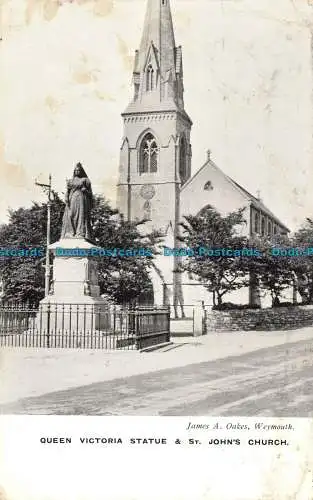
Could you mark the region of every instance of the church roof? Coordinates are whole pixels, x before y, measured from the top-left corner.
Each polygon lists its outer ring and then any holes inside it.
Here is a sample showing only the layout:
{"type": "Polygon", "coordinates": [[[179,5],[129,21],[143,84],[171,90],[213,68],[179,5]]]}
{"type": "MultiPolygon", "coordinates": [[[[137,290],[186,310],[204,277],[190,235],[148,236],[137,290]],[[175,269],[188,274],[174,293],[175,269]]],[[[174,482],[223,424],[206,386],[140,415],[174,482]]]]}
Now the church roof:
{"type": "Polygon", "coordinates": [[[230,177],[223,172],[212,160],[208,160],[186,183],[182,186],[181,190],[184,190],[188,185],[192,183],[199,173],[209,166],[210,166],[218,170],[228,182],[232,184],[243,196],[255,209],[260,210],[263,214],[267,215],[273,219],[278,225],[286,231],[290,232],[289,228],[282,223],[275,215],[272,211],[267,208],[262,201],[253,195],[243,187],[230,177]]]}
{"type": "Polygon", "coordinates": [[[289,228],[286,227],[275,215],[272,211],[267,208],[261,200],[253,195],[244,188],[230,177],[226,176],[249,200],[254,207],[270,217],[279,225],[283,228],[288,232],[290,232],[289,228]]]}

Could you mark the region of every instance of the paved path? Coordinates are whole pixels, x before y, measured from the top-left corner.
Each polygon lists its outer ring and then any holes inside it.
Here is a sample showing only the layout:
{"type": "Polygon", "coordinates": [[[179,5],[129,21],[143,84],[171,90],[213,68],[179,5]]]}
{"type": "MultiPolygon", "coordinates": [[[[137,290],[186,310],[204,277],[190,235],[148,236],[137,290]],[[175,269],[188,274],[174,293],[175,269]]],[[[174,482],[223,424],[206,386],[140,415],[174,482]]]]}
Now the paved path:
{"type": "Polygon", "coordinates": [[[22,399],[17,402],[0,406],[0,412],[7,414],[11,413],[75,415],[206,415],[234,416],[313,417],[313,340],[301,340],[300,341],[266,348],[221,359],[197,363],[182,367],[169,369],[96,383],[46,394],[36,397],[22,399]]]}

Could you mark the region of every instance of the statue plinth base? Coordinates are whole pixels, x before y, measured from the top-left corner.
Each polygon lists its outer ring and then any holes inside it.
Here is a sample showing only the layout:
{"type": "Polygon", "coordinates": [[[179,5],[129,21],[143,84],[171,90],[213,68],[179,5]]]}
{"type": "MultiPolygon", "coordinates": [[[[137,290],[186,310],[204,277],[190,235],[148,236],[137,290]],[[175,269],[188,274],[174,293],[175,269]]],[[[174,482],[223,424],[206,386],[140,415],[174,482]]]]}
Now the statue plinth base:
{"type": "Polygon", "coordinates": [[[69,331],[74,332],[91,332],[95,330],[106,330],[110,328],[110,314],[109,307],[106,301],[100,297],[100,288],[98,284],[97,267],[97,261],[91,250],[97,247],[85,239],[67,238],[59,241],[49,246],[54,255],[52,288],[49,295],[40,302],[40,310],[37,320],[38,329],[42,331],[51,328],[57,332],[69,331]],[[75,250],[74,255],[68,250],[75,250]]]}

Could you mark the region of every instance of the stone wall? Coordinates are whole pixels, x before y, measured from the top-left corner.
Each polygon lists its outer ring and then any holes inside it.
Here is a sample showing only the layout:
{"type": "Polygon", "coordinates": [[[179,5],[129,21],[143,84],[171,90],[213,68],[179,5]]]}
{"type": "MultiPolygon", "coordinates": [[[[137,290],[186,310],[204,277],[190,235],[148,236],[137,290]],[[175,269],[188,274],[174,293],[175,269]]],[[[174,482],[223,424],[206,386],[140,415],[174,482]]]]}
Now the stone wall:
{"type": "Polygon", "coordinates": [[[303,306],[299,307],[295,306],[276,308],[272,309],[248,310],[217,311],[207,310],[206,319],[206,332],[219,331],[242,331],[257,330],[261,331],[276,330],[285,330],[313,326],[313,305],[308,306],[303,306]]]}

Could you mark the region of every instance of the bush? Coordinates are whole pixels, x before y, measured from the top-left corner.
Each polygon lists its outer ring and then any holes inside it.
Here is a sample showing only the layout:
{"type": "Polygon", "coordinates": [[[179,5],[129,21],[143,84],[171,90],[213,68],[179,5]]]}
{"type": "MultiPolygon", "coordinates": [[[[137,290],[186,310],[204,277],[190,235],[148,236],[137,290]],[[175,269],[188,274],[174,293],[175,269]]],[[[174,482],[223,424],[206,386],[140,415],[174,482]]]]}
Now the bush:
{"type": "Polygon", "coordinates": [[[285,301],[287,302],[282,302],[278,303],[273,306],[274,308],[279,307],[298,307],[310,305],[313,305],[312,303],[308,301],[294,303],[290,302],[285,301]]]}
{"type": "Polygon", "coordinates": [[[261,309],[261,306],[259,305],[241,304],[237,304],[229,302],[227,302],[220,305],[216,305],[212,307],[212,310],[224,311],[231,310],[238,310],[257,309],[261,309]]]}
{"type": "Polygon", "coordinates": [[[285,301],[287,302],[276,302],[273,306],[273,308],[282,307],[289,307],[298,306],[298,304],[295,304],[291,302],[285,301]]]}

